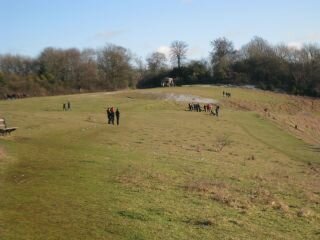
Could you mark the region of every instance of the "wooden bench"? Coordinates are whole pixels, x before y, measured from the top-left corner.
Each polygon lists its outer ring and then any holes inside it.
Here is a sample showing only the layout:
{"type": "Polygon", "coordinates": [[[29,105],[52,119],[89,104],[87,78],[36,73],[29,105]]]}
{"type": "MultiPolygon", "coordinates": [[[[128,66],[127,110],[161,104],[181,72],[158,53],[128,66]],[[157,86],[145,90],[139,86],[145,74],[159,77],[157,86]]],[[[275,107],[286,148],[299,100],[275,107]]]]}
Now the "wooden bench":
{"type": "Polygon", "coordinates": [[[7,135],[9,134],[10,136],[11,132],[12,132],[16,130],[17,128],[15,127],[7,128],[5,120],[6,119],[0,118],[0,135],[3,136],[7,135]]]}

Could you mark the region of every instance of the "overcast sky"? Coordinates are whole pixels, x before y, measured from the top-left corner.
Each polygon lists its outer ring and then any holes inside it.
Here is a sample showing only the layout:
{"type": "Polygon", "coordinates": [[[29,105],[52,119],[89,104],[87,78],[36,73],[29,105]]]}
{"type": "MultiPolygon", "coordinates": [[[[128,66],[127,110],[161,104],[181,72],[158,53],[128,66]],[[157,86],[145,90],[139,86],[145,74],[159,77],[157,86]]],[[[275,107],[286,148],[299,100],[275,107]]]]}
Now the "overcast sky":
{"type": "Polygon", "coordinates": [[[95,48],[103,47],[107,43],[112,43],[126,47],[139,56],[144,57],[151,52],[158,50],[164,52],[168,51],[168,47],[173,40],[181,40],[187,42],[189,46],[188,58],[197,59],[207,57],[210,49],[210,41],[223,36],[233,41],[236,48],[250,41],[253,36],[260,36],[272,43],[284,43],[294,46],[299,46],[303,43],[320,43],[320,1],[316,0],[202,0],[0,0],[0,54],[9,53],[36,56],[46,47],[50,46],[60,48],[75,47],[81,49],[88,47],[95,48]]]}

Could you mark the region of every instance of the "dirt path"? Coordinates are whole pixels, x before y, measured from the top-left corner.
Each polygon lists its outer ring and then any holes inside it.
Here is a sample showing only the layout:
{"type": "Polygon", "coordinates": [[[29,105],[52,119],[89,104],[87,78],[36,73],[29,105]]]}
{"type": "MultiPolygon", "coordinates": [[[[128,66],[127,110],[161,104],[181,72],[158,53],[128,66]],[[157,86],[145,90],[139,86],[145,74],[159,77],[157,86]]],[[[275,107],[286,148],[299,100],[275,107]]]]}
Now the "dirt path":
{"type": "Polygon", "coordinates": [[[191,102],[198,103],[213,104],[217,104],[218,102],[217,100],[209,98],[204,98],[199,96],[188,94],[167,93],[160,93],[154,92],[150,94],[157,96],[158,98],[170,101],[183,102],[188,102],[193,103],[191,102]]]}

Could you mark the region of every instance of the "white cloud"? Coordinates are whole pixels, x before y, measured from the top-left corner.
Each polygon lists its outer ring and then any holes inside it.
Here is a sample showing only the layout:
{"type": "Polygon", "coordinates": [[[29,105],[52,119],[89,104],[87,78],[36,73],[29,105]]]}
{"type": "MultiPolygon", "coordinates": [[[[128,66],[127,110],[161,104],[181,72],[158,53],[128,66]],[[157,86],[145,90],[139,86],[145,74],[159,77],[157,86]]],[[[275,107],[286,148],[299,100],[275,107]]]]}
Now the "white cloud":
{"type": "Polygon", "coordinates": [[[205,56],[209,54],[203,49],[199,46],[194,46],[190,47],[187,54],[188,54],[189,58],[193,59],[194,58],[196,59],[205,57],[207,57],[205,56]]]}
{"type": "Polygon", "coordinates": [[[163,45],[165,46],[161,46],[157,49],[157,53],[158,52],[165,54],[166,57],[169,58],[170,58],[170,48],[171,47],[167,46],[163,45]]]}
{"type": "Polygon", "coordinates": [[[287,43],[287,46],[291,48],[300,49],[303,47],[303,43],[302,42],[294,41],[295,42],[291,42],[287,43]]]}
{"type": "Polygon", "coordinates": [[[301,49],[303,46],[305,44],[319,42],[320,40],[320,33],[318,33],[314,32],[316,33],[311,33],[303,36],[297,37],[294,38],[293,41],[288,42],[287,45],[287,46],[292,48],[301,49]]]}

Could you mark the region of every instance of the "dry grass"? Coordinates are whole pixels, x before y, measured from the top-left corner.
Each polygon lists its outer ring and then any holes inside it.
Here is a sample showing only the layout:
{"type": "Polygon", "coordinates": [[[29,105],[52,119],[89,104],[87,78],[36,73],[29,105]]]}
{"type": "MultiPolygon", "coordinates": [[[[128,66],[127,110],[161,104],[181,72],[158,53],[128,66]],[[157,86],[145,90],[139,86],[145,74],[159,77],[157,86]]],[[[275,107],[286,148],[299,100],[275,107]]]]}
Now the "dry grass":
{"type": "Polygon", "coordinates": [[[200,181],[187,184],[184,188],[187,191],[193,192],[199,195],[199,196],[214,200],[215,201],[226,206],[243,211],[247,211],[253,208],[261,206],[264,208],[270,208],[283,213],[288,214],[292,212],[287,204],[282,200],[281,200],[268,190],[262,187],[250,190],[247,192],[237,188],[233,186],[233,187],[222,182],[208,181],[200,181]]]}
{"type": "Polygon", "coordinates": [[[199,181],[197,182],[193,182],[188,184],[183,188],[187,191],[194,192],[200,195],[201,196],[208,198],[227,206],[238,209],[247,209],[250,207],[248,201],[246,200],[238,194],[235,193],[238,192],[235,188],[230,186],[223,182],[209,181],[199,181]]]}
{"type": "Polygon", "coordinates": [[[231,145],[232,142],[229,135],[223,134],[224,135],[217,136],[216,139],[214,146],[214,151],[216,152],[220,152],[227,146],[231,145]]]}
{"type": "Polygon", "coordinates": [[[305,208],[300,209],[297,213],[298,218],[299,217],[303,217],[308,218],[306,217],[311,217],[313,216],[313,212],[309,209],[305,208]]]}
{"type": "Polygon", "coordinates": [[[272,209],[279,210],[284,213],[289,213],[289,207],[284,201],[280,200],[276,197],[268,190],[263,188],[264,187],[260,187],[256,189],[255,189],[250,192],[250,199],[253,204],[260,204],[266,207],[271,207],[272,209]]]}
{"type": "Polygon", "coordinates": [[[142,169],[138,169],[134,170],[128,170],[123,173],[115,178],[116,182],[120,183],[125,187],[140,189],[150,190],[163,190],[165,189],[165,185],[169,178],[169,177],[162,173],[156,172],[150,170],[142,169]]]}
{"type": "Polygon", "coordinates": [[[274,102],[255,101],[255,102],[247,100],[241,99],[228,99],[223,101],[225,105],[232,108],[236,110],[245,111],[254,111],[274,122],[283,128],[307,142],[311,144],[320,145],[320,100],[318,99],[306,98],[284,95],[284,101],[274,102]]]}

